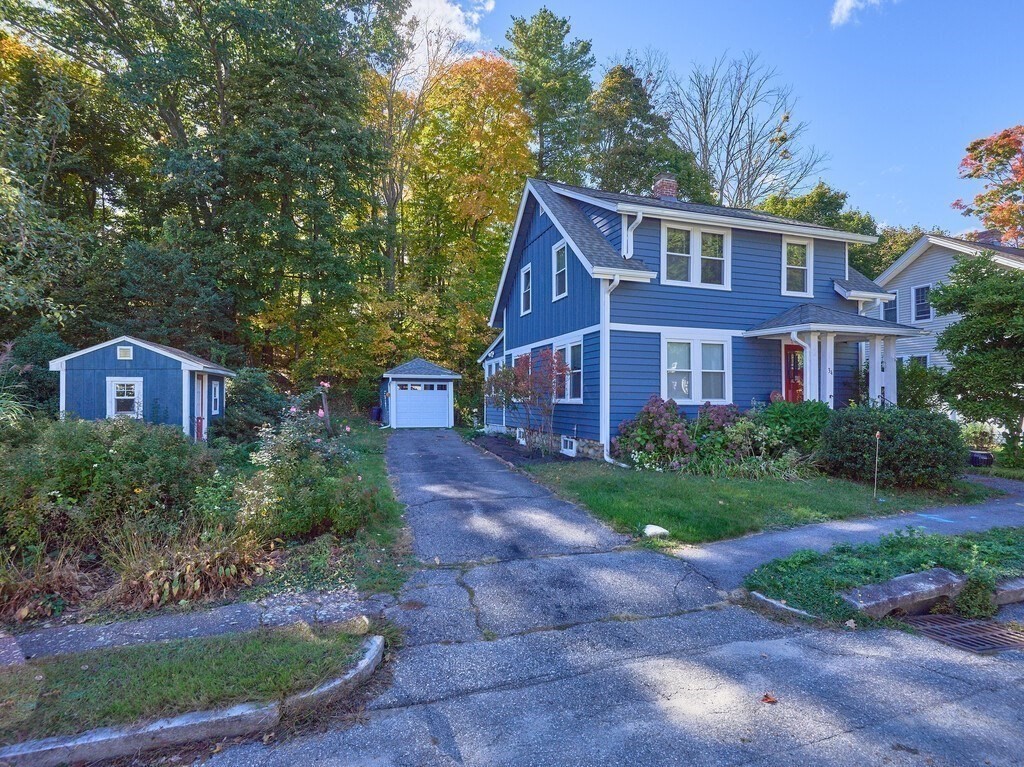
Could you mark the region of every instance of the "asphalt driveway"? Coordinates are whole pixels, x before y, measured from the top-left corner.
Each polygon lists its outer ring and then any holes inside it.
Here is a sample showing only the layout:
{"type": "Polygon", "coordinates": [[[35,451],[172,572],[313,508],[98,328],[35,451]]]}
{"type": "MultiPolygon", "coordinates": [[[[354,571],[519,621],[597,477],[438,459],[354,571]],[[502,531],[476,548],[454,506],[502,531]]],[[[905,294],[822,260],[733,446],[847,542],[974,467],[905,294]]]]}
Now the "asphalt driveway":
{"type": "Polygon", "coordinates": [[[1024,754],[1024,653],[981,658],[897,631],[835,632],[781,624],[734,605],[688,562],[641,548],[449,432],[404,430],[390,439],[387,459],[415,537],[415,553],[426,565],[407,585],[390,617],[406,627],[408,640],[394,664],[392,685],[371,703],[365,723],[269,745],[251,744],[227,749],[207,762],[216,766],[375,765],[1022,765],[1024,754]]]}

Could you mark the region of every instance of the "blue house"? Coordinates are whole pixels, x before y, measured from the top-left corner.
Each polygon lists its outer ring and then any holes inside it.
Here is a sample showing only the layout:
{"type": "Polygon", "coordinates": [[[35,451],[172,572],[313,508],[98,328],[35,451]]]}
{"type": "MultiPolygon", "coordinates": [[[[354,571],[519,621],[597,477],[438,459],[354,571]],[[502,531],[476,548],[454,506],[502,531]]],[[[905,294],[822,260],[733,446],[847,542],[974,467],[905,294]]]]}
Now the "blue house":
{"type": "Polygon", "coordinates": [[[118,417],[136,418],[151,423],[176,425],[195,440],[206,440],[210,422],[223,416],[225,404],[225,380],[236,375],[225,367],[174,348],[126,336],[121,337],[51,360],[48,368],[60,374],[60,412],[88,420],[118,417]]]}
{"type": "MultiPolygon", "coordinates": [[[[605,457],[622,421],[633,418],[652,394],[674,399],[690,417],[702,403],[735,404],[744,409],[779,396],[791,401],[820,400],[836,408],[854,398],[860,342],[871,346],[870,394],[874,400],[896,400],[895,338],[920,334],[920,329],[860,314],[865,305],[892,300],[891,294],[849,266],[848,245],[875,242],[875,237],[840,231],[749,210],[678,201],[677,184],[670,174],[660,175],[651,196],[620,194],[533,179],[526,183],[490,319],[499,334],[480,360],[487,378],[504,365],[525,364],[543,348],[553,348],[569,369],[555,405],[553,426],[565,452],[605,457]]],[[[486,404],[485,425],[492,432],[524,428],[518,413],[486,404]]]]}

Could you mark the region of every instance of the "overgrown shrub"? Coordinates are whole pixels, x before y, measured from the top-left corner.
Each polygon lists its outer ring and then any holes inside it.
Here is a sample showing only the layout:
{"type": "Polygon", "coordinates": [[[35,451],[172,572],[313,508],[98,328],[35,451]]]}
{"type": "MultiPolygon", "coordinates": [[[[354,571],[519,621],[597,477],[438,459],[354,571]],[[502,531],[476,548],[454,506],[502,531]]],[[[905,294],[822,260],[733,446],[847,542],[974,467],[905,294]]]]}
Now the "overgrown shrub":
{"type": "Polygon", "coordinates": [[[803,455],[811,455],[819,445],[822,433],[832,412],[825,402],[807,401],[796,403],[783,401],[773,403],[757,413],[756,418],[767,427],[780,436],[786,448],[792,449],[803,455]]]}
{"type": "Polygon", "coordinates": [[[59,410],[59,377],[49,370],[48,361],[74,351],[74,347],[63,341],[57,333],[42,322],[38,322],[31,328],[17,337],[14,341],[12,349],[12,361],[18,367],[20,380],[24,383],[24,394],[26,403],[37,415],[55,417],[59,410]]]}
{"type": "Polygon", "coordinates": [[[618,437],[613,443],[613,449],[616,455],[632,462],[637,468],[659,470],[671,469],[676,470],[689,461],[697,447],[688,434],[686,420],[673,400],[665,400],[653,395],[634,419],[621,424],[618,437]]]}
{"type": "Polygon", "coordinates": [[[946,488],[963,472],[967,456],[967,450],[957,425],[941,413],[897,408],[875,408],[858,406],[834,411],[822,434],[822,443],[819,455],[822,467],[831,474],[863,481],[871,481],[874,475],[876,442],[875,435],[880,434],[878,445],[878,480],[881,485],[902,487],[933,488],[946,488]]]}
{"type": "Polygon", "coordinates": [[[79,553],[69,548],[63,548],[49,554],[39,549],[28,552],[26,557],[8,549],[0,549],[0,618],[21,621],[58,615],[68,606],[93,593],[98,580],[95,574],[83,569],[79,553]]]}
{"type": "Polygon", "coordinates": [[[258,431],[263,425],[276,423],[288,400],[276,390],[267,372],[257,368],[242,368],[233,379],[228,380],[226,392],[226,405],[223,418],[212,420],[211,429],[211,436],[215,437],[222,436],[236,443],[250,442],[256,439],[258,431]]]}
{"type": "Polygon", "coordinates": [[[912,409],[935,409],[942,405],[942,389],[947,375],[941,368],[928,366],[917,360],[904,361],[900,360],[897,364],[897,381],[898,403],[900,407],[912,409]]]}
{"type": "Polygon", "coordinates": [[[964,425],[962,429],[963,437],[970,449],[978,451],[992,451],[996,445],[996,431],[991,425],[979,422],[972,422],[964,425]]]}

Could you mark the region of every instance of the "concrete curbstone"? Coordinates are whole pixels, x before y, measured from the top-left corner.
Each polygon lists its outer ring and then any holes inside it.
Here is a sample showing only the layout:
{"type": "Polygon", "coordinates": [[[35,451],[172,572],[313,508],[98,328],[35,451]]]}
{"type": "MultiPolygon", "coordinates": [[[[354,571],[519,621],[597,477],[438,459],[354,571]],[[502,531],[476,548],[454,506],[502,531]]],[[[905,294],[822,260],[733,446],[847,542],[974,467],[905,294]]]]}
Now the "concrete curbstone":
{"type": "Polygon", "coordinates": [[[757,591],[750,591],[750,598],[759,605],[773,612],[790,617],[798,617],[808,619],[817,620],[816,616],[803,610],[792,607],[780,601],[768,597],[757,591]]]}
{"type": "Polygon", "coordinates": [[[0,629],[0,668],[25,664],[26,658],[17,641],[12,635],[0,629]]]}
{"type": "Polygon", "coordinates": [[[282,714],[289,715],[304,712],[316,707],[329,704],[360,686],[368,680],[382,660],[384,647],[384,638],[375,634],[363,643],[364,652],[358,663],[343,676],[324,683],[312,689],[285,698],[282,702],[282,714]]]}

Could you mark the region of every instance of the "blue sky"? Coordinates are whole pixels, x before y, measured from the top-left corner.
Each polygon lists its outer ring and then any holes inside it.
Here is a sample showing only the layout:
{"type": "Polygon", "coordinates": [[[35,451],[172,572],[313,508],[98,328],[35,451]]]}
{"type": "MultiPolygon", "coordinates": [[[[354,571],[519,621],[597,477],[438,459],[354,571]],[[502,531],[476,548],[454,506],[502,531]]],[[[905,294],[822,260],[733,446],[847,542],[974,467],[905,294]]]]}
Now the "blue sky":
{"type": "MultiPolygon", "coordinates": [[[[605,0],[549,0],[549,8],[572,21],[575,36],[592,39],[599,67],[619,52],[651,46],[666,52],[676,69],[685,72],[693,61],[708,63],[725,52],[755,51],[790,84],[799,100],[795,117],[811,122],[809,141],[831,155],[822,179],[850,193],[852,205],[869,211],[882,223],[936,225],[957,233],[978,225],[950,208],[953,199],[974,195],[977,185],[957,178],[957,166],[968,141],[1024,121],[1024,91],[1015,36],[1024,25],[1024,3],[1019,0],[985,0],[979,3],[948,0],[769,0],[742,2],[730,0],[660,0],[628,3],[605,0]]],[[[475,4],[470,17],[478,29],[480,48],[500,46],[512,15],[532,15],[542,4],[536,0],[493,0],[475,4]]]]}

